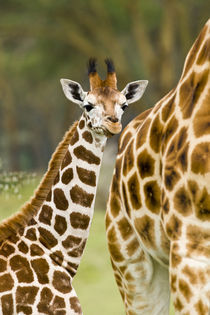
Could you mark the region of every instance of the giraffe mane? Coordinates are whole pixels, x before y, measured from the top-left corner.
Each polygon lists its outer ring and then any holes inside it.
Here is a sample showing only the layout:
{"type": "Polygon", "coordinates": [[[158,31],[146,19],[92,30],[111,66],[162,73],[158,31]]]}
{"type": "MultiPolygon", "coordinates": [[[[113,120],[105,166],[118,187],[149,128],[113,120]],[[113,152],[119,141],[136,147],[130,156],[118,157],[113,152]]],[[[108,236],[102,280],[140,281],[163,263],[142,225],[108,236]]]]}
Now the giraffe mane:
{"type": "Polygon", "coordinates": [[[62,141],[58,145],[49,163],[47,172],[46,172],[32,198],[16,213],[10,217],[4,220],[0,224],[0,241],[1,241],[16,233],[19,229],[25,227],[28,223],[33,217],[37,213],[45,199],[46,199],[54,180],[57,173],[68,148],[68,146],[78,124],[77,120],[65,134],[62,141]]]}

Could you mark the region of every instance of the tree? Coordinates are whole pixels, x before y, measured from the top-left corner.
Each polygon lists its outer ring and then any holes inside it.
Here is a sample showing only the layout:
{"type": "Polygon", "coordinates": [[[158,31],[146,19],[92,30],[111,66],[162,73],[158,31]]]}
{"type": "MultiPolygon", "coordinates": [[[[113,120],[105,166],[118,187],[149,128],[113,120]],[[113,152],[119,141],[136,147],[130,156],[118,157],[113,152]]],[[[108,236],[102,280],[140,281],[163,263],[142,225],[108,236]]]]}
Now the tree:
{"type": "Polygon", "coordinates": [[[147,92],[140,104],[132,106],[133,112],[128,114],[127,121],[140,112],[151,106],[175,85],[180,75],[185,56],[197,35],[208,17],[209,9],[209,1],[202,0],[198,1],[192,0],[181,1],[169,0],[134,1],[122,0],[91,0],[87,1],[79,0],[75,1],[71,0],[39,0],[35,1],[19,0],[10,0],[1,3],[0,20],[0,112],[1,116],[0,125],[0,152],[4,152],[10,169],[28,169],[46,167],[49,157],[65,130],[78,115],[78,109],[66,101],[63,96],[59,84],[59,78],[66,77],[79,81],[88,89],[85,63],[90,56],[96,56],[99,60],[99,71],[104,71],[100,65],[105,57],[112,57],[115,62],[118,75],[119,88],[123,88],[128,81],[138,79],[148,79],[150,83],[147,92]]]}

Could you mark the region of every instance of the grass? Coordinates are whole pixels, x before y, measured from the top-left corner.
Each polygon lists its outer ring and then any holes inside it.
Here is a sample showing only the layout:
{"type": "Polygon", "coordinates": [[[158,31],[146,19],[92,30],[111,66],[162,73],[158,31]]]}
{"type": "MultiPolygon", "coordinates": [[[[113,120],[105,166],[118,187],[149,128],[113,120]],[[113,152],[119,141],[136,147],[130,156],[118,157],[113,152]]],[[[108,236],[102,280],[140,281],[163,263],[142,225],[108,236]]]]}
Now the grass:
{"type": "MultiPolygon", "coordinates": [[[[96,314],[105,315],[124,315],[125,313],[119,292],[116,284],[114,278],[109,258],[109,256],[106,244],[104,221],[104,212],[100,211],[95,211],[90,234],[82,261],[78,270],[78,273],[75,277],[73,285],[77,293],[85,315],[98,315],[96,314]]],[[[12,195],[8,196],[0,194],[0,220],[7,217],[19,209],[22,204],[29,199],[32,194],[32,192],[37,185],[37,179],[34,183],[26,186],[19,191],[22,198],[17,198],[17,196],[12,195]]],[[[175,314],[171,309],[170,314],[171,315],[175,314]]]]}

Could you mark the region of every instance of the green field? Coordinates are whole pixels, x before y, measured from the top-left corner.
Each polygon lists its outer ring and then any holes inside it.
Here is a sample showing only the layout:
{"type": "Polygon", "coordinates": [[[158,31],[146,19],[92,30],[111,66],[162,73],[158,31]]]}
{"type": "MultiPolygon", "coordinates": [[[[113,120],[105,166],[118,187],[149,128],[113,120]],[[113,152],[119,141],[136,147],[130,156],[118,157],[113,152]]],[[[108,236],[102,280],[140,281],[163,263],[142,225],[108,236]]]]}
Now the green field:
{"type": "MultiPolygon", "coordinates": [[[[105,236],[104,217],[104,212],[100,211],[96,211],[94,217],[89,238],[86,246],[84,255],[73,284],[81,303],[84,315],[124,315],[125,313],[117,287],[115,283],[109,259],[109,256],[106,244],[105,236]]],[[[8,196],[4,195],[0,195],[0,218],[1,220],[16,211],[31,195],[33,190],[37,184],[36,181],[33,185],[29,185],[20,191],[22,198],[12,195],[8,196]]],[[[170,315],[174,314],[171,310],[170,315]]]]}

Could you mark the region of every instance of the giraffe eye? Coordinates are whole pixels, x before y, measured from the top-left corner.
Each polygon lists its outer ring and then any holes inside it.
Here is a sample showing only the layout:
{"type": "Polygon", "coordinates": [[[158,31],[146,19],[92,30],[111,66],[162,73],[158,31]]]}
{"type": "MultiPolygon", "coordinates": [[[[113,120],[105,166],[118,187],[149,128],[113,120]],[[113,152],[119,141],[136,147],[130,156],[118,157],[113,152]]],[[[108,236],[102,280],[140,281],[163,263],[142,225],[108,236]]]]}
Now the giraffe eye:
{"type": "Polygon", "coordinates": [[[122,108],[123,111],[125,111],[125,109],[129,106],[125,103],[124,103],[121,108],[122,108]]]}
{"type": "Polygon", "coordinates": [[[83,107],[87,110],[87,112],[91,111],[94,107],[93,104],[89,103],[83,107]]]}

